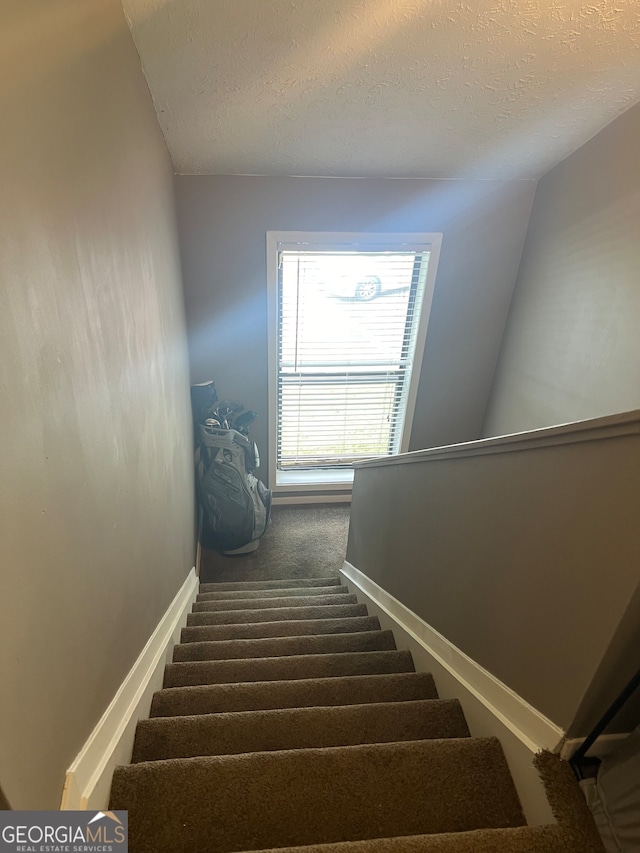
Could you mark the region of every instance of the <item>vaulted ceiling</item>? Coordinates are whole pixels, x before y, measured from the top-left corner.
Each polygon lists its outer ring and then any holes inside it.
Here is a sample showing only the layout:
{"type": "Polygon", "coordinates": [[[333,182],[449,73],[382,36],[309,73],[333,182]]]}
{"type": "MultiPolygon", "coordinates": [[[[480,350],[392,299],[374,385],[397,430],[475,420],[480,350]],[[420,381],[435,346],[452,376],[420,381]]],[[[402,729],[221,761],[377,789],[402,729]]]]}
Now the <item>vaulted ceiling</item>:
{"type": "Polygon", "coordinates": [[[637,0],[122,0],[177,173],[466,178],[538,178],[640,98],[640,5],[637,0]]]}

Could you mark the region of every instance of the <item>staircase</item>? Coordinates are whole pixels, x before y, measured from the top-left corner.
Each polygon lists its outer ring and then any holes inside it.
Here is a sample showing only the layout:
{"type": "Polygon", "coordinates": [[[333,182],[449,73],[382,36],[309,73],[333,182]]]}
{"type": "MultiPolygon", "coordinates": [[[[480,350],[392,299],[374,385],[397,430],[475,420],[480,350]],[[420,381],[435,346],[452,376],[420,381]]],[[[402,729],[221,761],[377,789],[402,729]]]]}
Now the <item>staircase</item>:
{"type": "Polygon", "coordinates": [[[471,738],[458,700],[439,700],[432,676],[415,672],[410,652],[396,650],[394,640],[336,578],[236,583],[203,584],[166,672],[163,689],[154,695],[150,719],[138,723],[131,765],[115,770],[110,809],[128,809],[131,853],[220,853],[302,847],[334,853],[415,853],[419,851],[499,853],[581,853],[598,848],[557,807],[558,825],[528,828],[500,744],[495,738],[471,738]]]}

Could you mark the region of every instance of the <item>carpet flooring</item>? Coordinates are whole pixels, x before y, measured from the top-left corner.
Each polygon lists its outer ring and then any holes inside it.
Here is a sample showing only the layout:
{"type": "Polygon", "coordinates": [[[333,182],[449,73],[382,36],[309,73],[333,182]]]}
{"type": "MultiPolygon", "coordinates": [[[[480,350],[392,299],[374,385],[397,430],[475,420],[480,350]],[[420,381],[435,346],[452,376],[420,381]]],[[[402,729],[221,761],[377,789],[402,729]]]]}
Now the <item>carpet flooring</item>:
{"type": "Polygon", "coordinates": [[[227,557],[211,549],[203,549],[200,574],[202,582],[263,581],[272,578],[284,578],[297,579],[335,577],[342,566],[346,553],[350,508],[349,504],[324,505],[320,504],[304,506],[276,506],[272,508],[271,522],[261,540],[258,550],[248,555],[227,557]]]}
{"type": "Polygon", "coordinates": [[[267,573],[269,579],[200,584],[200,593],[166,670],[163,688],[154,695],[150,719],[138,722],[131,765],[115,769],[109,808],[129,811],[129,848],[132,853],[233,853],[271,850],[310,853],[603,853],[585,801],[566,764],[548,753],[536,759],[558,824],[528,828],[499,740],[471,737],[459,701],[439,699],[432,676],[415,672],[411,653],[396,649],[392,632],[384,631],[330,571],[317,576],[273,578],[276,570],[254,564],[242,571],[267,573]]]}

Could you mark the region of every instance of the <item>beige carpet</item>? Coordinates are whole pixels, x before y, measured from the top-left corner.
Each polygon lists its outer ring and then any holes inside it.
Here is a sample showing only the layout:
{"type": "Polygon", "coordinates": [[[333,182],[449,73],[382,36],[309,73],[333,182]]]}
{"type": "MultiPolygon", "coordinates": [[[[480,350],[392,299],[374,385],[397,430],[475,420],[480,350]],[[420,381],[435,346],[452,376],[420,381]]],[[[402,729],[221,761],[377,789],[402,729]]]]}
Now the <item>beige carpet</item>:
{"type": "Polygon", "coordinates": [[[270,525],[261,540],[258,551],[246,556],[226,557],[211,549],[203,550],[201,565],[201,581],[260,581],[272,578],[319,578],[336,576],[344,561],[346,550],[350,509],[349,504],[325,505],[320,504],[291,507],[274,506],[270,525]]]}
{"type": "MultiPolygon", "coordinates": [[[[115,769],[110,808],[129,810],[130,853],[233,853],[273,848],[306,853],[602,853],[586,802],[566,765],[554,756],[542,755],[539,765],[558,824],[528,828],[498,739],[471,737],[458,700],[439,700],[431,675],[415,672],[411,653],[397,650],[394,640],[334,576],[298,579],[204,584],[165,674],[164,687],[154,695],[150,719],[138,722],[132,765],[115,769]]],[[[283,572],[278,564],[267,572],[283,572]]]]}

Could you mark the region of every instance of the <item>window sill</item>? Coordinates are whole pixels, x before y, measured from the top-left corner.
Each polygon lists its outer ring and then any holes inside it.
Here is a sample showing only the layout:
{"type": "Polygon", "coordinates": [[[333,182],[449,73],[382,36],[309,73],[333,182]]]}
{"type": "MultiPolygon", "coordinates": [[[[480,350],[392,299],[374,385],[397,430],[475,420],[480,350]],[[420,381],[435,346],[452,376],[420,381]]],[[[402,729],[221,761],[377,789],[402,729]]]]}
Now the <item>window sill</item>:
{"type": "Polygon", "coordinates": [[[351,491],[354,477],[354,469],[339,469],[304,470],[290,471],[276,471],[276,481],[274,491],[291,491],[292,487],[303,487],[304,491],[329,490],[335,491],[342,490],[351,491]]]}

